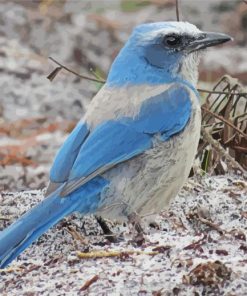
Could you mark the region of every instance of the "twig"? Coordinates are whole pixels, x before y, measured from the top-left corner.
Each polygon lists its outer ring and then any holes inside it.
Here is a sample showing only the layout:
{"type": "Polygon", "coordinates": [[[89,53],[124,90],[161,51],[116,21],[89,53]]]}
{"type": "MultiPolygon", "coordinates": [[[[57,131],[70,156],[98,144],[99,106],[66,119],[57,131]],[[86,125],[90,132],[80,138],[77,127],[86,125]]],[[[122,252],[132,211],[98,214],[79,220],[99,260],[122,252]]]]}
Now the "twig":
{"type": "Polygon", "coordinates": [[[88,289],[91,285],[97,281],[98,281],[99,277],[100,276],[96,275],[92,277],[92,278],[85,282],[85,283],[80,289],[80,291],[84,291],[88,289]]]}
{"type": "Polygon", "coordinates": [[[126,255],[132,255],[136,254],[138,255],[142,254],[147,255],[156,255],[160,253],[156,251],[150,251],[148,252],[135,250],[111,251],[104,251],[100,250],[98,251],[94,251],[85,253],[81,252],[77,252],[77,256],[82,259],[100,258],[109,257],[120,257],[126,255]]]}
{"type": "Polygon", "coordinates": [[[183,248],[185,250],[195,249],[202,245],[203,243],[204,245],[206,241],[205,240],[207,239],[207,235],[205,234],[203,234],[203,237],[196,241],[192,243],[191,243],[183,248]]]}
{"type": "Polygon", "coordinates": [[[229,94],[234,95],[238,95],[245,96],[247,95],[247,91],[245,94],[245,92],[241,92],[233,93],[221,91],[209,90],[197,88],[197,89],[199,92],[203,92],[211,94],[218,94],[231,95],[229,94]]]}
{"type": "Polygon", "coordinates": [[[227,125],[231,127],[239,133],[244,137],[247,139],[247,134],[246,134],[241,130],[233,124],[221,116],[217,114],[202,106],[201,109],[202,107],[202,111],[203,110],[216,118],[227,124],[227,125]]]}
{"type": "Polygon", "coordinates": [[[224,234],[224,230],[221,229],[220,226],[204,218],[198,214],[197,217],[198,220],[204,224],[219,232],[220,234],[224,234]]]}
{"type": "Polygon", "coordinates": [[[39,265],[31,265],[31,267],[25,270],[24,271],[22,274],[22,276],[25,276],[29,273],[36,270],[40,269],[42,267],[39,265]]]}
{"type": "Polygon", "coordinates": [[[88,243],[86,239],[81,236],[77,231],[70,226],[66,226],[67,230],[73,238],[74,240],[78,240],[79,241],[84,245],[88,243]]]}
{"type": "Polygon", "coordinates": [[[220,144],[218,141],[214,140],[207,130],[203,127],[201,127],[202,134],[205,140],[217,151],[220,155],[221,156],[225,157],[228,162],[230,163],[233,168],[237,168],[239,170],[244,174],[245,174],[245,171],[240,164],[233,159],[220,144]]]}
{"type": "Polygon", "coordinates": [[[236,146],[231,147],[235,150],[241,151],[245,153],[247,153],[247,147],[245,148],[246,147],[236,146]]]}
{"type": "Polygon", "coordinates": [[[15,272],[22,272],[24,269],[25,268],[21,266],[19,267],[12,267],[1,269],[0,268],[0,273],[4,273],[5,274],[15,272]]]}
{"type": "MultiPolygon", "coordinates": [[[[59,62],[55,59],[51,57],[48,58],[51,60],[59,66],[55,74],[59,74],[57,73],[61,70],[59,68],[61,68],[73,74],[82,79],[86,79],[87,80],[101,83],[105,83],[106,81],[103,79],[98,78],[94,78],[84,75],[79,74],[73,70],[68,68],[69,67],[65,66],[59,62]]],[[[231,94],[229,92],[219,91],[210,90],[198,88],[197,90],[200,92],[203,92],[211,94],[223,94],[227,95],[231,94]]],[[[247,93],[243,92],[239,92],[237,93],[233,93],[233,95],[236,95],[247,96],[247,93]]],[[[90,70],[91,72],[93,71],[91,70],[90,70]]],[[[95,73],[94,74],[95,76],[95,73]]]]}
{"type": "Polygon", "coordinates": [[[179,0],[176,0],[176,16],[178,23],[180,21],[180,17],[179,8],[179,0]]]}
{"type": "Polygon", "coordinates": [[[9,221],[11,219],[6,217],[1,216],[0,217],[0,221],[9,221]]]}
{"type": "Polygon", "coordinates": [[[63,65],[53,58],[51,57],[48,58],[65,70],[83,79],[84,79],[96,82],[105,83],[105,81],[100,79],[93,78],[88,76],[79,74],[74,71],[63,65]]]}

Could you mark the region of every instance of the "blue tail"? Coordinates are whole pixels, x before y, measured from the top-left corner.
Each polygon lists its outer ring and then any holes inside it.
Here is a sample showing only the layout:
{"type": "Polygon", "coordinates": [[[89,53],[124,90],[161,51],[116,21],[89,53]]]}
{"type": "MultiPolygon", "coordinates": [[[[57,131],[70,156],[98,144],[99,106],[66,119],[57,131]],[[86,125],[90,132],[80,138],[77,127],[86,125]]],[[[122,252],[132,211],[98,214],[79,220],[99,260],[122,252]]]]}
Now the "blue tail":
{"type": "Polygon", "coordinates": [[[84,214],[87,214],[95,211],[100,201],[100,195],[103,189],[107,185],[107,181],[100,177],[97,177],[92,180],[66,197],[60,197],[59,194],[61,192],[63,185],[37,205],[26,213],[11,225],[0,233],[0,268],[4,268],[34,241],[63,218],[67,216],[73,212],[78,211],[84,214]]]}

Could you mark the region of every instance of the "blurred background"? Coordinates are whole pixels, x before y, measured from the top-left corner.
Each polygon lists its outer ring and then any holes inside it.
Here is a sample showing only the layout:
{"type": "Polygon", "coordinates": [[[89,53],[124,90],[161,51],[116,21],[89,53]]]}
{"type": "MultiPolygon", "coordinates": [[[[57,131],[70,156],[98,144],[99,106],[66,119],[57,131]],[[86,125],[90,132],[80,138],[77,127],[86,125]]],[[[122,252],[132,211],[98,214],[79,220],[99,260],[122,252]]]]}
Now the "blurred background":
{"type": "MultiPolygon", "coordinates": [[[[61,71],[52,82],[45,77],[57,67],[48,57],[52,57],[59,62],[81,74],[100,77],[104,79],[114,58],[127,39],[133,27],[140,23],[149,22],[176,20],[175,0],[109,0],[105,1],[67,0],[0,0],[0,163],[0,190],[6,190],[10,191],[42,188],[47,185],[48,174],[52,161],[57,150],[75,124],[84,114],[88,104],[93,96],[101,87],[101,83],[83,80],[65,71],[61,71]]],[[[180,0],[180,9],[181,19],[193,23],[203,30],[224,32],[233,36],[235,41],[221,47],[209,49],[203,57],[200,68],[200,87],[210,88],[223,74],[227,73],[239,79],[243,84],[247,84],[247,2],[236,0],[180,0]]]]}

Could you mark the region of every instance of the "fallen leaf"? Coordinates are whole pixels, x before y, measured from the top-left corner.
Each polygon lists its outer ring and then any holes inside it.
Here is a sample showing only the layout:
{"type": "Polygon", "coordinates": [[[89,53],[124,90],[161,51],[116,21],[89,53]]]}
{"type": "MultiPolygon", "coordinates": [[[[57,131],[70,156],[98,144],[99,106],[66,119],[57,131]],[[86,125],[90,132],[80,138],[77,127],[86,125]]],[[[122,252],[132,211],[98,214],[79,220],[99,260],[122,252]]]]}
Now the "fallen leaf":
{"type": "Polygon", "coordinates": [[[202,263],[198,265],[193,269],[191,270],[189,274],[184,276],[183,279],[183,283],[186,284],[196,285],[213,286],[220,284],[227,280],[229,280],[232,272],[230,268],[228,268],[225,264],[220,261],[213,261],[215,262],[210,262],[202,263]]]}
{"type": "Polygon", "coordinates": [[[97,281],[98,281],[99,277],[100,276],[96,275],[87,281],[86,282],[80,289],[80,291],[84,291],[88,289],[91,285],[97,281]]]}

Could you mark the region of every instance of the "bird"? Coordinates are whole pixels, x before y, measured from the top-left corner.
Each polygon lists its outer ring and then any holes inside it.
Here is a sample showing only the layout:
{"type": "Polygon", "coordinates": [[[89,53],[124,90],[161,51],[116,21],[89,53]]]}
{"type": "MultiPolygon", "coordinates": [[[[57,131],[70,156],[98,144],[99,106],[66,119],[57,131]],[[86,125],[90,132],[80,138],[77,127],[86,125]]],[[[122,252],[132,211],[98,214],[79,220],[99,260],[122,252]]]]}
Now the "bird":
{"type": "Polygon", "coordinates": [[[9,264],[34,241],[63,218],[77,211],[83,215],[94,214],[106,218],[122,221],[133,221],[144,215],[151,213],[158,213],[169,206],[170,201],[175,197],[188,177],[196,153],[200,135],[201,120],[200,99],[196,86],[198,79],[198,65],[203,49],[229,41],[231,37],[223,33],[203,32],[189,22],[156,22],[142,24],[135,27],[129,38],[114,60],[110,68],[106,82],[92,100],[84,116],[75,127],[57,153],[50,172],[50,183],[47,190],[47,196],[38,204],[32,208],[11,225],[0,232],[0,268],[4,268],[9,264]]]}

